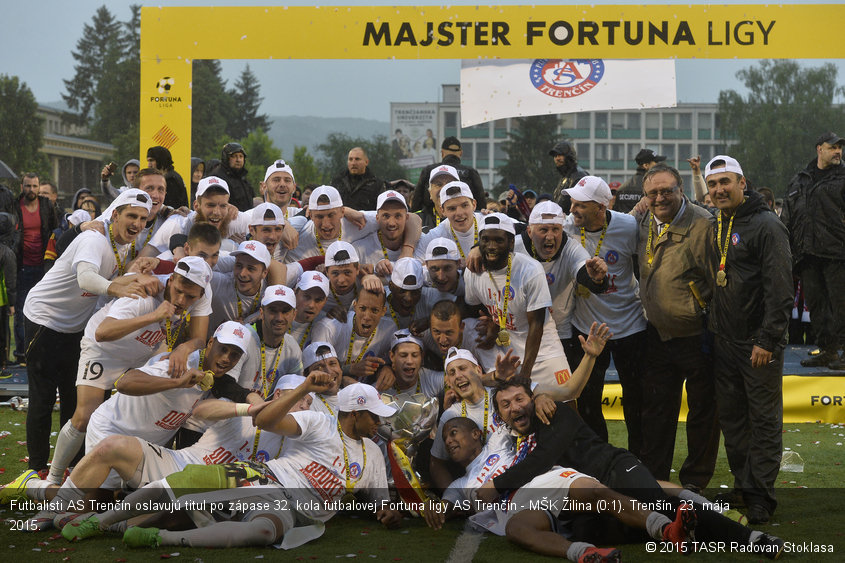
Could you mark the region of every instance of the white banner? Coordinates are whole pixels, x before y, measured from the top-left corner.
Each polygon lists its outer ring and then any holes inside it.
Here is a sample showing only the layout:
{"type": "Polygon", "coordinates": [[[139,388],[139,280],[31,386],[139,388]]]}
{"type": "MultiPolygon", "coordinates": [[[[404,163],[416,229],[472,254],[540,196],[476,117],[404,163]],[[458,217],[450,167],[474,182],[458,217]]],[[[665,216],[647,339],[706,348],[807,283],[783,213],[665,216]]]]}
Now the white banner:
{"type": "Polygon", "coordinates": [[[465,127],[502,118],[587,111],[673,107],[677,106],[675,66],[674,60],[617,60],[585,59],[573,60],[551,59],[530,60],[462,60],[460,91],[461,95],[461,126],[465,127]]]}

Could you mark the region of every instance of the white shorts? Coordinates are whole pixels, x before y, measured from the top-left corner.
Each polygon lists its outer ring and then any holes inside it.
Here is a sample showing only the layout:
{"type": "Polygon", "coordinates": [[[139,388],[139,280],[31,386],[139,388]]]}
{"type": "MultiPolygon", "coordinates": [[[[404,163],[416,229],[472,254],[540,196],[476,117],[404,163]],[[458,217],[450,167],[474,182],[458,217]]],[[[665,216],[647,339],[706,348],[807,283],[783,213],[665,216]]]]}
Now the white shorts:
{"type": "Polygon", "coordinates": [[[127,366],[125,359],[111,358],[103,355],[89,339],[81,338],[81,349],[76,381],[76,386],[83,385],[108,390],[113,389],[115,383],[125,371],[134,366],[127,366]]]}
{"type": "Polygon", "coordinates": [[[547,472],[537,476],[518,490],[497,508],[483,511],[470,517],[470,521],[477,526],[497,535],[504,536],[507,523],[512,516],[523,510],[544,510],[557,516],[566,507],[566,503],[572,483],[579,478],[586,478],[596,482],[594,478],[572,469],[556,466],[547,472]]]}
{"type": "Polygon", "coordinates": [[[563,394],[562,387],[571,377],[572,373],[566,357],[563,355],[559,357],[549,358],[535,362],[531,374],[531,382],[537,385],[534,389],[535,393],[547,393],[555,400],[564,400],[572,397],[563,394]]]}
{"type": "Polygon", "coordinates": [[[136,437],[142,448],[143,452],[142,470],[138,483],[131,479],[125,483],[133,488],[139,488],[151,482],[163,479],[173,473],[183,470],[188,464],[197,463],[193,456],[186,455],[180,450],[175,450],[152,444],[145,440],[136,437]]]}

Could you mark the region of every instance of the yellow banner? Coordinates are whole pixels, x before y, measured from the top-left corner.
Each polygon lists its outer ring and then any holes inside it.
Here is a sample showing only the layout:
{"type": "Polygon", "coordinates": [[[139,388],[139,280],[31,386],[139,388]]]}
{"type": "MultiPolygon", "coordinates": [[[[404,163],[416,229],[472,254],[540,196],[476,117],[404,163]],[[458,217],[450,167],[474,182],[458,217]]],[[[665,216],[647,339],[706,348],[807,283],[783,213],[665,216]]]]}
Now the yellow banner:
{"type": "Polygon", "coordinates": [[[808,5],[675,5],[443,6],[391,7],[387,6],[303,7],[142,7],[141,58],[238,59],[366,59],[573,58],[657,59],[672,58],[819,58],[832,56],[812,38],[836,38],[845,28],[845,6],[830,4],[808,5]]]}
{"type": "MultiPolygon", "coordinates": [[[[783,376],[784,423],[822,422],[827,423],[845,423],[845,377],[823,377],[783,376]]],[[[603,414],[607,420],[624,420],[622,408],[622,392],[620,384],[609,384],[604,386],[603,405],[603,414]]],[[[679,420],[685,422],[688,411],[686,403],[686,389],[684,391],[679,420]]]]}

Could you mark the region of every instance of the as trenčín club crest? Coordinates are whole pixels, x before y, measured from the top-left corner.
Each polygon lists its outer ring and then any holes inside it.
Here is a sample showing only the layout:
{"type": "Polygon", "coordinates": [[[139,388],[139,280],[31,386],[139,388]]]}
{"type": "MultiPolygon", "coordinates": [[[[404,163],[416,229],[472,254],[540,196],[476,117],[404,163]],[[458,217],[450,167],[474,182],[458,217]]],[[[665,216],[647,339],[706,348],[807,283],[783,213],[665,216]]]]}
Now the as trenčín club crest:
{"type": "Polygon", "coordinates": [[[535,88],[544,94],[554,98],[572,98],[583,94],[593,89],[603,77],[605,66],[603,61],[598,59],[590,60],[583,59],[573,60],[549,59],[535,59],[530,68],[530,78],[535,88]]]}

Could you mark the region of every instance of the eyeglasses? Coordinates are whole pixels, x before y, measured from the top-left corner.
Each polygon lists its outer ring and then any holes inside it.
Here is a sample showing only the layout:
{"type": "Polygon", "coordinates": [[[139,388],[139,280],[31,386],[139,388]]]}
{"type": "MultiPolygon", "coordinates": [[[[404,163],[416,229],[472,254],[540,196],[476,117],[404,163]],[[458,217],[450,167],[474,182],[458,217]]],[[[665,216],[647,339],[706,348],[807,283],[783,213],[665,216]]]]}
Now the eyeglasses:
{"type": "Polygon", "coordinates": [[[675,187],[669,188],[653,191],[655,192],[645,193],[644,197],[651,200],[655,200],[659,196],[666,198],[670,197],[678,188],[677,184],[675,187]]]}

